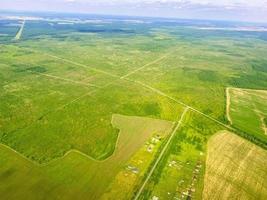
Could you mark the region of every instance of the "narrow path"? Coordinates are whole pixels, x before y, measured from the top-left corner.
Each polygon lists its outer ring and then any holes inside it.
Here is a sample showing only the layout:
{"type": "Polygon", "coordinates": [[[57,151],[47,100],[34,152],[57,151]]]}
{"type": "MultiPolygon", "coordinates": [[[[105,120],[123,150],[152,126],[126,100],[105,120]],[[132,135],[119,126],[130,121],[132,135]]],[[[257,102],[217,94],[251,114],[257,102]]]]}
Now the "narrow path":
{"type": "Polygon", "coordinates": [[[233,124],[232,121],[231,117],[230,116],[230,110],[231,100],[230,93],[230,89],[228,86],[226,89],[226,112],[227,118],[231,125],[233,124]]]}
{"type": "Polygon", "coordinates": [[[22,154],[11,147],[2,143],[0,143],[0,147],[1,146],[11,151],[19,156],[25,160],[33,165],[35,165],[39,167],[44,167],[50,165],[50,164],[62,159],[63,159],[71,153],[76,153],[81,155],[85,157],[90,160],[97,162],[103,162],[101,161],[96,159],[76,149],[72,149],[68,151],[62,156],[54,159],[46,163],[40,164],[40,163],[30,159],[22,154]]]}
{"type": "Polygon", "coordinates": [[[134,200],[137,200],[140,196],[146,185],[156,168],[164,155],[174,136],[176,132],[179,128],[181,125],[185,115],[187,112],[189,108],[187,107],[186,107],[183,112],[180,119],[177,123],[177,124],[174,129],[166,144],[162,150],[160,154],[155,163],[150,171],[141,187],[138,191],[138,192],[135,197],[134,200]]]}
{"type": "Polygon", "coordinates": [[[35,160],[32,160],[29,158],[25,156],[21,153],[20,153],[11,147],[2,143],[0,143],[0,148],[1,146],[7,149],[16,154],[28,162],[32,164],[37,165],[39,166],[40,164],[39,163],[34,161],[35,160]]]}
{"type": "Polygon", "coordinates": [[[250,101],[252,104],[254,108],[254,111],[259,118],[259,121],[260,119],[262,125],[261,127],[264,134],[267,135],[267,128],[265,124],[265,119],[264,115],[260,110],[263,110],[261,109],[262,108],[258,109],[258,107],[254,101],[253,100],[251,95],[253,94],[248,92],[249,91],[253,91],[252,92],[258,91],[267,92],[264,90],[249,90],[245,89],[248,90],[246,91],[249,96],[250,100],[250,101]]]}
{"type": "Polygon", "coordinates": [[[25,26],[26,21],[25,19],[22,23],[22,24],[19,30],[13,40],[16,41],[20,40],[21,37],[25,26]]]}
{"type": "Polygon", "coordinates": [[[88,87],[90,86],[98,88],[100,87],[94,84],[81,82],[80,81],[76,81],[69,79],[64,78],[52,75],[44,73],[30,71],[33,73],[43,76],[48,77],[53,79],[62,80],[68,82],[75,83],[73,84],[83,85],[88,87]]]}
{"type": "Polygon", "coordinates": [[[169,54],[166,54],[163,56],[151,62],[146,64],[141,67],[136,69],[131,72],[130,72],[127,74],[121,77],[121,79],[124,79],[141,70],[160,61],[164,59],[170,55],[172,53],[167,53],[169,54]]]}
{"type": "MultiPolygon", "coordinates": [[[[267,127],[266,127],[264,119],[265,119],[263,113],[259,110],[258,109],[255,103],[253,103],[254,108],[254,112],[256,113],[260,120],[262,125],[261,127],[264,134],[267,135],[267,127]]],[[[252,100],[251,101],[252,103],[252,100]]]]}
{"type": "Polygon", "coordinates": [[[63,58],[49,54],[45,53],[47,56],[58,59],[59,60],[61,60],[68,63],[73,64],[77,66],[80,66],[81,67],[90,69],[96,72],[97,72],[110,76],[117,78],[119,78],[119,76],[105,71],[99,69],[83,64],[79,63],[63,58]]]}
{"type": "Polygon", "coordinates": [[[57,56],[44,52],[39,51],[28,47],[20,47],[23,48],[26,50],[28,50],[33,52],[42,54],[55,59],[60,60],[64,62],[72,64],[78,66],[85,68],[90,69],[93,71],[103,74],[113,77],[117,78],[121,78],[119,76],[112,73],[107,72],[96,68],[94,67],[93,67],[83,64],[67,59],[57,56]]]}
{"type": "Polygon", "coordinates": [[[115,83],[117,81],[112,81],[114,82],[111,82],[101,87],[96,88],[93,90],[81,95],[82,96],[76,97],[78,98],[73,99],[69,102],[59,106],[53,110],[49,111],[42,116],[43,117],[54,112],[56,112],[63,109],[68,106],[84,98],[93,94],[98,91],[98,90],[103,89],[115,83]]]}
{"type": "Polygon", "coordinates": [[[267,135],[267,127],[266,127],[264,119],[266,119],[261,115],[262,128],[263,130],[265,135],[267,135]]]}

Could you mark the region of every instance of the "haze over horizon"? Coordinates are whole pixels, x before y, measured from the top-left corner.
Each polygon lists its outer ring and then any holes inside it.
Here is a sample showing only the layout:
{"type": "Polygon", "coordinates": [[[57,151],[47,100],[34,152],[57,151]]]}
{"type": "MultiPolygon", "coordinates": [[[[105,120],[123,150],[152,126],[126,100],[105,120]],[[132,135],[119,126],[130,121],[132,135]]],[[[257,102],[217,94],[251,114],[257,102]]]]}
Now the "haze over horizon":
{"type": "Polygon", "coordinates": [[[0,3],[0,7],[2,10],[25,11],[41,11],[64,12],[95,14],[103,14],[120,15],[137,16],[160,17],[182,18],[193,19],[203,19],[226,20],[244,21],[267,22],[267,0],[256,0],[252,1],[240,0],[220,0],[215,2],[211,0],[149,0],[101,0],[97,1],[87,0],[16,0],[11,1],[7,0],[2,0],[0,3]]]}

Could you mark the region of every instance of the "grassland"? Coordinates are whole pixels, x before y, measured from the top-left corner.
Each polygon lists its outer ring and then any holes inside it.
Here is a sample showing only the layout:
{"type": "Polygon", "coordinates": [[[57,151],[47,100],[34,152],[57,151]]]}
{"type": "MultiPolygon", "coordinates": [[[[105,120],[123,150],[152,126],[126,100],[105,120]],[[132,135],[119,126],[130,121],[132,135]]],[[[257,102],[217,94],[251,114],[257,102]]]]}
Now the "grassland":
{"type": "MultiPolygon", "coordinates": [[[[127,167],[126,163],[130,161],[128,160],[145,145],[145,143],[151,140],[153,136],[159,136],[163,141],[173,128],[173,123],[167,121],[138,117],[130,117],[119,115],[114,115],[112,121],[113,126],[120,130],[118,139],[114,153],[109,158],[104,161],[97,161],[78,151],[70,151],[63,157],[43,165],[38,165],[24,158],[16,152],[2,145],[1,146],[0,166],[1,181],[0,188],[1,198],[6,199],[43,199],[44,195],[48,199],[71,199],[76,198],[83,199],[90,196],[90,199],[98,199],[106,190],[110,183],[119,172],[127,167]]],[[[153,158],[153,154],[147,153],[146,157],[140,157],[144,162],[148,162],[153,158]]],[[[138,166],[140,171],[145,171],[145,166],[138,166]]]]}
{"type": "Polygon", "coordinates": [[[260,199],[266,199],[267,193],[267,173],[266,166],[267,152],[259,147],[231,133],[223,131],[213,136],[208,143],[208,151],[207,155],[205,179],[204,184],[203,199],[260,199]]]}
{"type": "Polygon", "coordinates": [[[267,136],[266,127],[266,122],[265,120],[267,116],[267,92],[263,90],[253,90],[234,88],[229,88],[230,102],[230,116],[232,120],[233,126],[235,126],[247,133],[256,137],[262,138],[266,140],[267,136]]]}

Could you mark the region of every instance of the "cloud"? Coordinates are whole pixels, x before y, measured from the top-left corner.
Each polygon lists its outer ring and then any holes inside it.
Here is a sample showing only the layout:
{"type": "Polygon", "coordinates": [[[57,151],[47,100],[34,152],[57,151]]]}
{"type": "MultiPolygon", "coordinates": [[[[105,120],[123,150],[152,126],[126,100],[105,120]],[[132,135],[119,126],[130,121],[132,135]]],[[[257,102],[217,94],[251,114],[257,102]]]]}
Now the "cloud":
{"type": "Polygon", "coordinates": [[[234,20],[267,21],[267,0],[199,0],[11,0],[0,0],[0,8],[5,9],[30,10],[33,11],[51,11],[70,12],[89,13],[102,14],[125,15],[151,16],[166,17],[189,18],[195,18],[202,19],[204,18],[234,20]]]}
{"type": "Polygon", "coordinates": [[[100,6],[113,8],[114,7],[124,7],[128,9],[132,9],[142,7],[147,9],[150,8],[159,10],[164,9],[174,10],[189,9],[212,10],[223,10],[221,9],[230,10],[234,10],[257,9],[267,9],[267,0],[255,0],[251,1],[247,0],[216,0],[218,1],[210,0],[97,0],[99,1],[91,0],[56,0],[59,1],[64,1],[69,3],[86,7],[95,6],[101,7],[100,6]]]}
{"type": "Polygon", "coordinates": [[[251,1],[247,0],[216,0],[218,1],[210,0],[97,0],[99,1],[91,0],[61,0],[64,1],[70,2],[68,1],[74,2],[74,1],[78,3],[97,4],[137,4],[141,3],[146,4],[188,4],[206,5],[229,6],[241,5],[251,7],[256,7],[267,6],[267,0],[255,0],[251,1]]]}

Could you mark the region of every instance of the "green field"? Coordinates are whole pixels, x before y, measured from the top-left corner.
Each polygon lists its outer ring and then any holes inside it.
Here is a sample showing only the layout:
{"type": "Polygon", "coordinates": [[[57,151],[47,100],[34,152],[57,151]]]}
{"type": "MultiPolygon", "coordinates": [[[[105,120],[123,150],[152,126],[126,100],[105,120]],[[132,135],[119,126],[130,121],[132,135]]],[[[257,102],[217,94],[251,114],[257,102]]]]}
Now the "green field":
{"type": "Polygon", "coordinates": [[[267,125],[266,121],[267,115],[267,91],[261,90],[249,90],[245,89],[229,88],[230,98],[230,115],[233,125],[248,133],[257,137],[262,138],[266,141],[267,137],[267,128],[266,130],[267,125]]]}
{"type": "Polygon", "coordinates": [[[238,26],[231,23],[227,24],[212,21],[206,22],[173,22],[153,19],[141,19],[142,23],[118,18],[82,19],[71,23],[63,16],[55,18],[44,16],[39,20],[26,20],[24,27],[21,20],[0,18],[0,199],[84,199],[88,198],[93,199],[204,199],[203,187],[207,193],[203,179],[206,172],[206,157],[210,154],[207,143],[218,131],[229,130],[263,148],[267,147],[266,124],[266,102],[267,76],[266,65],[267,45],[267,32],[211,30],[203,30],[196,27],[209,22],[215,26],[238,26]]]}

